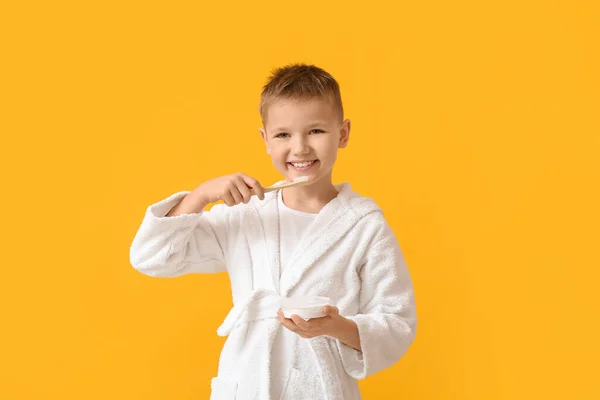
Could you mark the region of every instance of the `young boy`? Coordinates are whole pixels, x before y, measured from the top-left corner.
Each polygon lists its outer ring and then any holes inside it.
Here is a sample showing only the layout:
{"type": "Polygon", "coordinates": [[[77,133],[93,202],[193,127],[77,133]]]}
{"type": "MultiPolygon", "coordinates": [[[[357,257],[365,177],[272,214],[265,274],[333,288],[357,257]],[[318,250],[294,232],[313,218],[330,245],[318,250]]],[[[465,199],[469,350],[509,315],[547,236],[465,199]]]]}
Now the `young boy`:
{"type": "Polygon", "coordinates": [[[291,65],[276,70],[263,89],[260,107],[263,124],[260,132],[275,168],[290,182],[299,177],[309,177],[309,183],[266,193],[256,179],[240,173],[207,181],[192,191],[182,191],[148,207],[130,250],[130,262],[139,272],[156,277],[173,277],[185,274],[228,272],[235,304],[216,333],[228,337],[221,353],[217,376],[212,379],[212,399],[316,400],[361,399],[357,381],[397,363],[415,338],[416,320],[413,287],[399,244],[376,203],[354,192],[348,183],[335,185],[331,182],[338,149],[348,146],[350,121],[344,120],[340,89],[335,79],[325,71],[313,65],[291,65]],[[305,320],[295,315],[286,319],[278,305],[282,297],[327,296],[334,303],[324,308],[325,317],[305,320]],[[224,202],[204,211],[205,206],[220,200],[224,202]]]}

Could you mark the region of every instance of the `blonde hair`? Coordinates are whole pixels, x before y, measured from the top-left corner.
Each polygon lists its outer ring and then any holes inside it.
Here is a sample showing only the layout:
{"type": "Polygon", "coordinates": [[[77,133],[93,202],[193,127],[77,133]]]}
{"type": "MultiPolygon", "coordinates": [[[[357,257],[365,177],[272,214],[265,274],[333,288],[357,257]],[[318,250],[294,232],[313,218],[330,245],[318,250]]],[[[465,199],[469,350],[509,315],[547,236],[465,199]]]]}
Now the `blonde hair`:
{"type": "Polygon", "coordinates": [[[314,65],[300,64],[292,64],[275,69],[262,89],[259,111],[263,121],[265,121],[268,107],[280,99],[293,99],[303,100],[317,98],[329,100],[334,108],[339,114],[340,120],[343,120],[343,107],[339,85],[332,75],[320,68],[314,65]]]}

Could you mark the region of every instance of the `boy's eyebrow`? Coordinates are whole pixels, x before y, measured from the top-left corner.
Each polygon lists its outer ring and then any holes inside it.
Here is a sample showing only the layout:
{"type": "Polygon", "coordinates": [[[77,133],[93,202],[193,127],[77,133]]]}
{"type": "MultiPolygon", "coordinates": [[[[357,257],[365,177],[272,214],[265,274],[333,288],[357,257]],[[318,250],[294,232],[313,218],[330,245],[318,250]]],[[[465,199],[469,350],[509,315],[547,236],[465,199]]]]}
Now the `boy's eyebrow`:
{"type": "MultiPolygon", "coordinates": [[[[313,128],[318,126],[322,126],[328,124],[324,121],[314,121],[316,122],[312,122],[305,127],[310,128],[308,129],[313,128]]],[[[283,126],[281,126],[271,129],[275,132],[276,131],[287,131],[291,130],[287,127],[283,126]]]]}

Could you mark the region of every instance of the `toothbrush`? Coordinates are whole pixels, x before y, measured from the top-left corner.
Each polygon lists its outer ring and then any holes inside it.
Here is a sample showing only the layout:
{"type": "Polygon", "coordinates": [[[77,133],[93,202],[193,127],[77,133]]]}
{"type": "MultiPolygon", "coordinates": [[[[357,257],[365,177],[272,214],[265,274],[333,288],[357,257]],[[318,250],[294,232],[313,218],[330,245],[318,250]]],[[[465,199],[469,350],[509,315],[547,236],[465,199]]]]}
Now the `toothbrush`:
{"type": "Polygon", "coordinates": [[[277,190],[289,187],[300,186],[308,182],[310,177],[306,176],[303,176],[295,178],[293,182],[273,185],[268,187],[264,187],[264,192],[266,193],[277,190]]]}

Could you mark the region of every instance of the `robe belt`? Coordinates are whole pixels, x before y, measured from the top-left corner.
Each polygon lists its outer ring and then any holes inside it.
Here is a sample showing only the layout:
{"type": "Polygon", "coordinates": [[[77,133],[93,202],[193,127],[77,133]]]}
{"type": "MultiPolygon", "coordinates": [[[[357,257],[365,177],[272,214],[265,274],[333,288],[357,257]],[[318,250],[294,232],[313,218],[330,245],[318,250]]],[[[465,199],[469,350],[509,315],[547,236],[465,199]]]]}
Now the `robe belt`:
{"type": "MultiPolygon", "coordinates": [[[[234,305],[217,331],[218,336],[227,336],[239,325],[250,322],[264,319],[277,318],[277,311],[280,306],[280,301],[282,298],[277,292],[265,289],[255,289],[248,297],[234,305]]],[[[318,354],[326,354],[328,350],[323,338],[317,339],[308,342],[314,356],[315,368],[320,369],[320,376],[327,376],[327,372],[323,367],[319,361],[318,354]]],[[[340,382],[337,380],[334,382],[328,382],[330,392],[323,393],[326,400],[342,400],[343,393],[340,382]]],[[[270,379],[270,363],[263,363],[261,367],[267,369],[262,373],[270,379]]],[[[262,394],[266,400],[270,398],[268,392],[262,394]]],[[[264,349],[269,353],[273,342],[264,349]]],[[[269,382],[265,387],[271,387],[269,382]]]]}
{"type": "Polygon", "coordinates": [[[280,306],[280,300],[282,297],[276,292],[272,290],[262,289],[256,289],[246,298],[234,305],[217,331],[218,336],[228,336],[236,326],[246,323],[259,320],[271,318],[277,318],[277,311],[280,306]]]}

